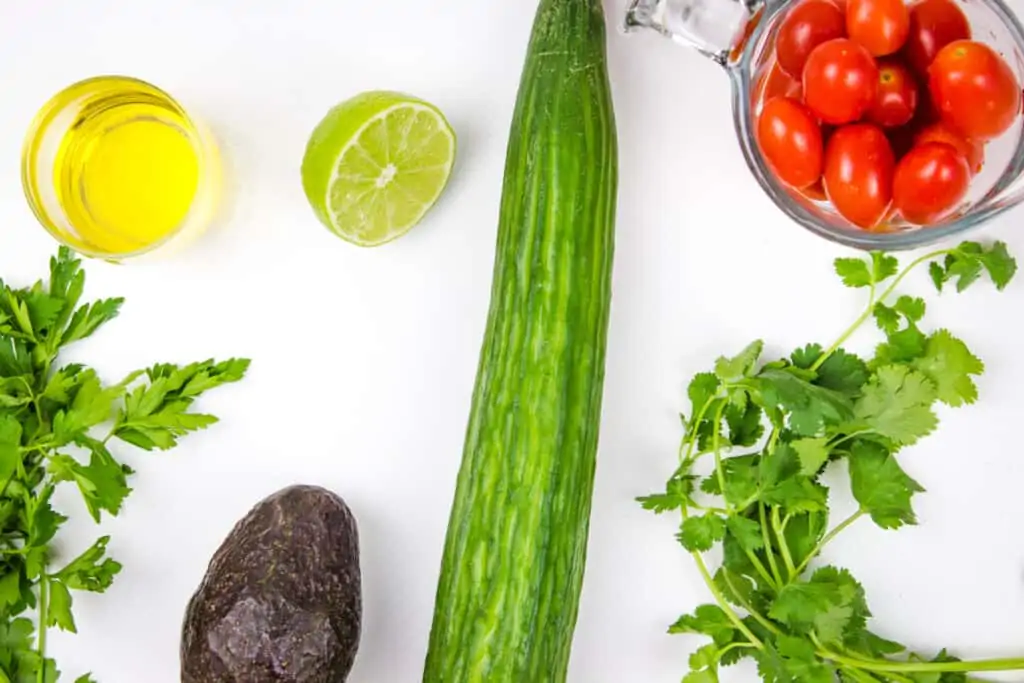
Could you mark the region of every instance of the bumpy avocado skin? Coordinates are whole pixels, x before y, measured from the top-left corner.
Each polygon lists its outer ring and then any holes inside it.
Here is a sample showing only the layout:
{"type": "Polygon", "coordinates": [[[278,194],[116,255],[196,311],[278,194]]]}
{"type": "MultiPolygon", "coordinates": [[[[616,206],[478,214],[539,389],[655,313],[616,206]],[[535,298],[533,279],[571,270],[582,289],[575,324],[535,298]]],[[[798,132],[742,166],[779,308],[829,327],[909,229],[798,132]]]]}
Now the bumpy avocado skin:
{"type": "Polygon", "coordinates": [[[357,524],[349,508],[338,495],[317,486],[299,485],[285,488],[260,502],[238,523],[214,555],[202,583],[189,602],[184,621],[180,652],[182,683],[345,683],[357,653],[361,630],[361,580],[357,524]]]}

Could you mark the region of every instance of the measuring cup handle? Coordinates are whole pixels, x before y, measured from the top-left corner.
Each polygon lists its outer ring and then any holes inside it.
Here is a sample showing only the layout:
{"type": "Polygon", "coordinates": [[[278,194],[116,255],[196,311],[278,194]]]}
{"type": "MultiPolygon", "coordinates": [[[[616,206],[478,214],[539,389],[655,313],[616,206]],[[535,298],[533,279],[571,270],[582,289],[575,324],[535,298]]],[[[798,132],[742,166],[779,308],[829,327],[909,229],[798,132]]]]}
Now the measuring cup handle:
{"type": "Polygon", "coordinates": [[[743,0],[631,0],[626,13],[625,27],[626,33],[642,29],[652,30],[675,41],[694,48],[722,64],[726,63],[732,50],[744,39],[747,27],[760,3],[753,5],[743,0]]]}

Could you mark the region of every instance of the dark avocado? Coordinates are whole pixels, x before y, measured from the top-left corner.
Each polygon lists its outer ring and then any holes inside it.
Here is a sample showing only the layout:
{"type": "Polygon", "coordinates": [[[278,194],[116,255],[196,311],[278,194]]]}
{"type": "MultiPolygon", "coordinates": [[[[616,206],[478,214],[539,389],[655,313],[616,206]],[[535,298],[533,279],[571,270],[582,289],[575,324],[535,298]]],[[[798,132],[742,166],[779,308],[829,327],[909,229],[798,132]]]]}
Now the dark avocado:
{"type": "Polygon", "coordinates": [[[258,503],[234,528],[213,557],[200,586],[190,600],[184,621],[180,652],[182,683],[344,683],[353,665],[361,634],[361,581],[357,524],[350,510],[338,495],[319,487],[302,485],[285,488],[258,503]]]}

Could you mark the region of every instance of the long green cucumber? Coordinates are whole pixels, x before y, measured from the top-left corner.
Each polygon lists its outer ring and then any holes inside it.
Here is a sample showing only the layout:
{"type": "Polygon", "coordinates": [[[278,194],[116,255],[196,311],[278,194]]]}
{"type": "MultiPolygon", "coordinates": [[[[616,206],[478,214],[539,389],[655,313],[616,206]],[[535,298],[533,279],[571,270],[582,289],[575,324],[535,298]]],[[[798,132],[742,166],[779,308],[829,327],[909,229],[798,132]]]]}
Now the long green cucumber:
{"type": "Polygon", "coordinates": [[[606,61],[606,26],[600,0],[540,0],[519,88],[508,144],[490,305],[460,470],[447,533],[424,677],[424,683],[558,683],[565,680],[577,615],[586,554],[602,398],[618,177],[617,135],[606,61]]]}

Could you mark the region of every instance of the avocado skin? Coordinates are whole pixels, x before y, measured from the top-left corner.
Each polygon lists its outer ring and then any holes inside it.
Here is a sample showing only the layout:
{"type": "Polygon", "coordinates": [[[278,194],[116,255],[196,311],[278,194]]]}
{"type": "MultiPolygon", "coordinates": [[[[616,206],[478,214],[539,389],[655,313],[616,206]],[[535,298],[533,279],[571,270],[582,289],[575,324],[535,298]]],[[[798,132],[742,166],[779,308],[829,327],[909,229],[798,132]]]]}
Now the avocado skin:
{"type": "Polygon", "coordinates": [[[344,683],[355,661],[361,633],[362,605],[358,531],[355,518],[341,497],[318,486],[296,485],[280,490],[261,501],[237,524],[213,556],[203,580],[187,606],[180,647],[181,683],[344,683]]]}

